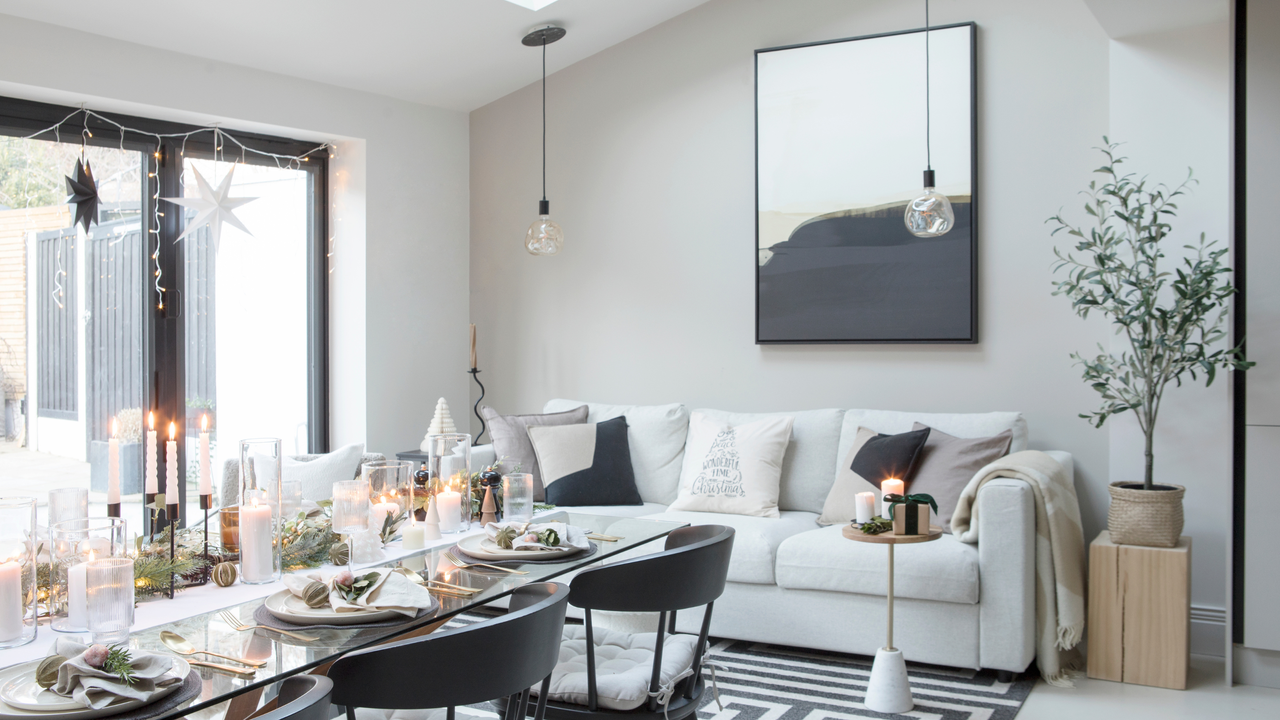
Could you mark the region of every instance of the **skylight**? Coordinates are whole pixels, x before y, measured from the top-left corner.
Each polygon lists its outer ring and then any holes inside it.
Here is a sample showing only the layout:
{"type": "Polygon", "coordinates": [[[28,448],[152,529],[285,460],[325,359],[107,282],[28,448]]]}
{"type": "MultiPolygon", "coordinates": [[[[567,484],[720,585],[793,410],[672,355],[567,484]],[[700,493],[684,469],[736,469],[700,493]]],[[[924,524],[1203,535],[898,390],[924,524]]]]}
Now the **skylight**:
{"type": "Polygon", "coordinates": [[[507,1],[530,10],[537,11],[555,2],[557,0],[507,0],[507,1]]]}

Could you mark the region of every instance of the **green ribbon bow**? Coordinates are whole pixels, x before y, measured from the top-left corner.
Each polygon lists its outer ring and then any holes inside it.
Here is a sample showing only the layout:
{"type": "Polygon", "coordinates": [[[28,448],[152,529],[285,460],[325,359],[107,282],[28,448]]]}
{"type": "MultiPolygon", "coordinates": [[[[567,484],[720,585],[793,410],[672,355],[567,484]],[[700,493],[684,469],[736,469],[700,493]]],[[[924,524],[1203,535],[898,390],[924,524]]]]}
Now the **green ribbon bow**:
{"type": "Polygon", "coordinates": [[[921,493],[921,494],[900,495],[895,493],[884,495],[884,500],[889,501],[889,518],[894,520],[894,511],[897,505],[902,504],[926,504],[930,506],[935,516],[938,512],[938,507],[934,498],[930,495],[921,493]]]}

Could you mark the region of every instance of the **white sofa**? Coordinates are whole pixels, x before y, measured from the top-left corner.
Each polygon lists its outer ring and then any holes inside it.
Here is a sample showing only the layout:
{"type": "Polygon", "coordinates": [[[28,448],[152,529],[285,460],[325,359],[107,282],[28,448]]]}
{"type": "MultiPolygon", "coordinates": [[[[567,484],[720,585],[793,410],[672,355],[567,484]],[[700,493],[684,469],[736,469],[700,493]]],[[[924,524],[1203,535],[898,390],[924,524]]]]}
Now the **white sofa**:
{"type": "MultiPolygon", "coordinates": [[[[735,527],[736,535],[726,591],[716,605],[711,628],[712,636],[868,655],[884,645],[887,553],[883,546],[844,540],[840,526],[820,527],[816,522],[840,460],[846,456],[860,425],[884,433],[906,432],[917,421],[959,437],[984,437],[1009,429],[1013,432],[1011,452],[1027,449],[1027,426],[1020,413],[943,414],[833,409],[778,413],[796,418],[784,462],[780,487],[780,519],[711,513],[666,511],[677,490],[690,410],[681,405],[620,406],[552,399],[543,412],[557,412],[588,404],[590,423],[626,415],[636,483],[645,505],[567,508],[583,512],[735,527]]],[[[900,546],[896,550],[895,597],[895,642],[908,660],[958,667],[1023,672],[1034,658],[1034,516],[1032,489],[1022,481],[1000,479],[987,483],[979,494],[980,544],[965,544],[946,534],[936,542],[900,546]]],[[[685,612],[678,615],[678,630],[697,633],[701,612],[685,612]]],[[[736,425],[763,416],[700,410],[736,425]]],[[[473,468],[493,463],[492,445],[474,449],[473,468]]],[[[1071,472],[1073,459],[1065,452],[1049,452],[1071,472]]]]}

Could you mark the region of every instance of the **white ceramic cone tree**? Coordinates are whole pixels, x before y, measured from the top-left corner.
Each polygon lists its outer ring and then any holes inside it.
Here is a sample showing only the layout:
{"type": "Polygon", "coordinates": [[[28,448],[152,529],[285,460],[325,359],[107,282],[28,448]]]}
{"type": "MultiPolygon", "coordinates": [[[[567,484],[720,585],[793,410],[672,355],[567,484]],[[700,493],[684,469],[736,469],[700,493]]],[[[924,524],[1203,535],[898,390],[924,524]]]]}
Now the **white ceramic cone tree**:
{"type": "Polygon", "coordinates": [[[420,450],[427,453],[429,449],[427,438],[432,435],[453,434],[458,432],[446,401],[443,397],[438,399],[434,415],[426,435],[420,445],[420,450]]]}

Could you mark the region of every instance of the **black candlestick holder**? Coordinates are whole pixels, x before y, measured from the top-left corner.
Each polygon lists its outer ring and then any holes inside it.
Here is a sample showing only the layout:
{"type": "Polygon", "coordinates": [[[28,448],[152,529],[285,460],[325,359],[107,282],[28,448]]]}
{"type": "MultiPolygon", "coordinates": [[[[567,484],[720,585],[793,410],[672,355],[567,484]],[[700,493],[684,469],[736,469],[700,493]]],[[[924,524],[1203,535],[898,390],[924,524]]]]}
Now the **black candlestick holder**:
{"type": "Polygon", "coordinates": [[[208,549],[209,545],[208,540],[208,532],[209,514],[212,504],[211,494],[201,494],[199,497],[200,508],[203,512],[204,516],[203,529],[203,549],[204,571],[201,579],[198,585],[203,585],[207,584],[211,576],[211,564],[208,549]]]}
{"type": "MultiPolygon", "coordinates": [[[[176,558],[176,534],[178,530],[179,514],[179,505],[176,503],[166,503],[166,511],[169,534],[169,558],[172,563],[176,558]]],[[[171,570],[169,579],[168,594],[169,599],[173,599],[175,591],[176,576],[171,570]]]]}
{"type": "Polygon", "coordinates": [[[473,408],[473,412],[480,422],[481,426],[481,431],[476,436],[473,441],[473,446],[480,444],[480,438],[486,433],[486,425],[483,418],[479,412],[478,408],[485,395],[485,388],[478,378],[479,370],[473,367],[466,372],[472,375],[474,380],[481,390],[480,396],[477,400],[473,408]]]}

